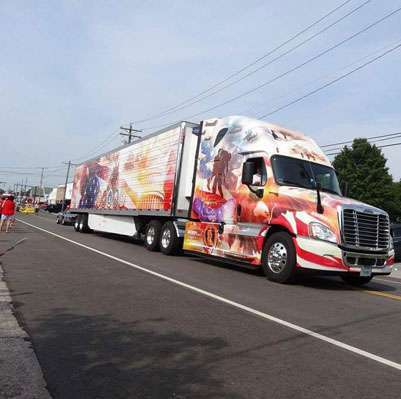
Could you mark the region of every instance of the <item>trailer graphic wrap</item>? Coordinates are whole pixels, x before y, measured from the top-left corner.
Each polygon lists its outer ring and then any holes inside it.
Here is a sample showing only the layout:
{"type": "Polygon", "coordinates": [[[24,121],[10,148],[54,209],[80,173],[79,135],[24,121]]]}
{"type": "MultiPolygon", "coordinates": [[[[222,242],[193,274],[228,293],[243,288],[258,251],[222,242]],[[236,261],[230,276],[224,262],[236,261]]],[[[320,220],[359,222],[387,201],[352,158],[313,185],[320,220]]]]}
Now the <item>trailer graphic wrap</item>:
{"type": "Polygon", "coordinates": [[[115,210],[160,211],[166,213],[171,213],[174,182],[176,170],[178,151],[180,140],[180,127],[173,129],[133,144],[85,163],[76,168],[74,179],[71,208],[84,209],[108,209],[115,210]]]}
{"type": "Polygon", "coordinates": [[[317,269],[342,271],[350,269],[343,262],[341,250],[336,243],[326,243],[310,238],[309,226],[312,221],[328,227],[334,234],[339,243],[341,238],[338,216],[338,207],[345,204],[355,204],[355,201],[325,192],[321,192],[324,214],[317,213],[317,193],[313,190],[276,184],[270,159],[275,154],[307,161],[326,166],[331,166],[329,160],[313,140],[299,133],[253,119],[240,117],[230,117],[224,119],[204,121],[199,152],[191,216],[193,220],[187,223],[184,241],[184,249],[205,254],[240,260],[256,265],[260,264],[266,233],[271,226],[280,226],[294,235],[294,244],[297,251],[298,266],[317,269]],[[263,195],[261,199],[246,185],[242,184],[242,169],[245,161],[250,158],[259,158],[263,164],[266,172],[266,181],[263,185],[263,195]]]}

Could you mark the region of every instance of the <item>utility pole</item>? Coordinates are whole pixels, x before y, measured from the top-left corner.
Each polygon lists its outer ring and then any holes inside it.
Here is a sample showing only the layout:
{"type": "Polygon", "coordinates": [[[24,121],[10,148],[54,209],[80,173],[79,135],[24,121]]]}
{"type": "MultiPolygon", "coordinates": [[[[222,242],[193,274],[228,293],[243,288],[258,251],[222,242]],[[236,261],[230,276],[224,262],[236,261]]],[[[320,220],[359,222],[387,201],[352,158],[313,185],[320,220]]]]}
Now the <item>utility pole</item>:
{"type": "MultiPolygon", "coordinates": [[[[41,196],[45,197],[44,189],[43,186],[43,182],[44,172],[45,168],[43,166],[41,169],[40,183],[39,186],[39,203],[40,201],[41,196]]],[[[36,194],[37,194],[36,190],[36,186],[35,185],[34,202],[36,202],[36,194]]]]}
{"type": "Polygon", "coordinates": [[[67,183],[68,185],[69,174],[71,166],[71,161],[68,161],[68,163],[65,162],[63,163],[68,165],[67,170],[65,183],[64,188],[64,192],[62,205],[61,212],[64,212],[65,208],[66,199],[67,183]]]}
{"type": "Polygon", "coordinates": [[[64,188],[64,192],[62,206],[61,212],[63,212],[65,210],[66,198],[66,194],[68,182],[71,166],[76,166],[80,164],[75,164],[70,161],[66,162],[62,162],[67,165],[67,170],[65,183],[64,188]]]}
{"type": "Polygon", "coordinates": [[[129,128],[121,126],[119,128],[129,133],[120,133],[121,136],[128,136],[128,143],[129,145],[132,141],[132,138],[136,138],[140,139],[142,137],[138,135],[134,135],[133,132],[140,133],[143,131],[141,130],[133,129],[132,124],[131,122],[129,128]]]}

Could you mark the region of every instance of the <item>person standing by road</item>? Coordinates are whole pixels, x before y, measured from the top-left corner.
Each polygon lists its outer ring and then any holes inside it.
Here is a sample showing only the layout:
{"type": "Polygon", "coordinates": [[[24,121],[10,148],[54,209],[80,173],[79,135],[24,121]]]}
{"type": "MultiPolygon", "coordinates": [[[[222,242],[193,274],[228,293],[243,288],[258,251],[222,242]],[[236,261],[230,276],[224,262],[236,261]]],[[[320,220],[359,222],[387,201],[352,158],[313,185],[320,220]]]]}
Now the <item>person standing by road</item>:
{"type": "Polygon", "coordinates": [[[3,196],[1,194],[0,199],[0,220],[1,222],[2,208],[2,207],[4,200],[3,196]]]}
{"type": "Polygon", "coordinates": [[[5,224],[5,232],[8,233],[11,224],[14,219],[15,213],[15,205],[14,198],[13,196],[9,196],[3,201],[2,208],[0,226],[0,233],[3,229],[3,224],[5,224]]]}

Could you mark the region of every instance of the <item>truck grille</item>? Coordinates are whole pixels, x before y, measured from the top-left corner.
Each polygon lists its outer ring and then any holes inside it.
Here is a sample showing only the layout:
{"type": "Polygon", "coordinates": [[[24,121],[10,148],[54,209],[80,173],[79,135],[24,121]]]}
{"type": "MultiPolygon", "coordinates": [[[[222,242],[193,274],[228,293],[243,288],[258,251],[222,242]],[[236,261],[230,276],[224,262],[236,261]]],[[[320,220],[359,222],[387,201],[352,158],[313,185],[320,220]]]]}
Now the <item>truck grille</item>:
{"type": "Polygon", "coordinates": [[[353,209],[343,209],[343,236],[344,244],[348,246],[377,250],[383,250],[389,247],[390,228],[388,216],[384,214],[374,214],[353,209]]]}

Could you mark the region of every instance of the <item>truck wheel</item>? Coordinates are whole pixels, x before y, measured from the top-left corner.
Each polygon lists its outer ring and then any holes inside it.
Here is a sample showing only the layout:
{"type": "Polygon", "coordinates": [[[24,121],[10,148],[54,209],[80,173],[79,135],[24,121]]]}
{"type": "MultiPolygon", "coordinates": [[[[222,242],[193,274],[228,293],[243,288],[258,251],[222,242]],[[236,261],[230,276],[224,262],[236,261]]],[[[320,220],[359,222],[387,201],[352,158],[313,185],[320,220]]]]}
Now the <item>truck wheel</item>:
{"type": "Polygon", "coordinates": [[[159,249],[160,240],[162,225],[160,221],[156,220],[152,220],[147,226],[146,228],[145,235],[145,246],[148,250],[153,251],[158,251],[159,249]]]}
{"type": "Polygon", "coordinates": [[[296,269],[296,250],[291,236],[285,232],[278,232],[272,234],[267,240],[264,246],[262,254],[262,266],[264,273],[269,280],[281,283],[288,283],[294,280],[296,269]]]}
{"type": "Polygon", "coordinates": [[[373,276],[361,276],[358,274],[354,273],[350,273],[348,274],[342,274],[341,277],[343,281],[350,285],[357,286],[361,286],[368,283],[372,280],[373,276]]]}
{"type": "Polygon", "coordinates": [[[79,231],[82,233],[89,233],[90,231],[90,229],[88,223],[88,215],[86,214],[82,214],[79,221],[79,231]]]}
{"type": "Polygon", "coordinates": [[[75,220],[74,225],[74,230],[77,232],[81,231],[79,230],[81,215],[78,215],[75,220]]]}
{"type": "Polygon", "coordinates": [[[182,247],[181,240],[177,235],[176,229],[173,222],[169,221],[164,224],[161,231],[160,242],[160,248],[162,253],[168,255],[174,255],[178,253],[182,247]]]}

